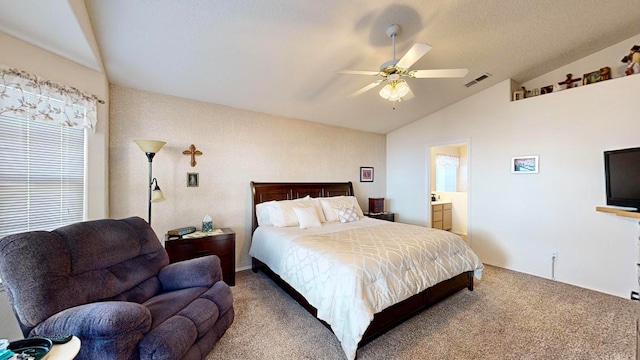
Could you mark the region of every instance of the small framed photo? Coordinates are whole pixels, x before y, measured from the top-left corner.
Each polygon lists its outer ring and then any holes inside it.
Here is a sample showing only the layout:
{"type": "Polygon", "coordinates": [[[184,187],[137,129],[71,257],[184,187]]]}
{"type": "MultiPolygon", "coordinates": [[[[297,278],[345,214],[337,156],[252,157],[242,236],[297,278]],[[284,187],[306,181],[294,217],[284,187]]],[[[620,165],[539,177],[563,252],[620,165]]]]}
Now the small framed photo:
{"type": "Polygon", "coordinates": [[[611,75],[611,71],[609,67],[604,67],[596,71],[595,71],[583,75],[583,85],[586,85],[606,80],[609,80],[611,75]]]}
{"type": "Polygon", "coordinates": [[[374,176],[374,168],[372,167],[360,167],[360,182],[373,182],[374,176]]]}
{"type": "Polygon", "coordinates": [[[539,156],[535,155],[530,156],[524,156],[512,157],[511,164],[511,172],[520,174],[523,173],[539,173],[539,156]]]}
{"type": "Polygon", "coordinates": [[[553,91],[553,85],[548,85],[550,86],[545,86],[540,88],[540,95],[552,93],[553,91]]]}
{"type": "Polygon", "coordinates": [[[187,173],[187,187],[198,187],[199,185],[199,173],[187,173]]]}
{"type": "Polygon", "coordinates": [[[513,101],[517,101],[523,99],[525,96],[525,94],[523,90],[517,90],[519,91],[514,91],[513,96],[512,102],[513,101]]]}

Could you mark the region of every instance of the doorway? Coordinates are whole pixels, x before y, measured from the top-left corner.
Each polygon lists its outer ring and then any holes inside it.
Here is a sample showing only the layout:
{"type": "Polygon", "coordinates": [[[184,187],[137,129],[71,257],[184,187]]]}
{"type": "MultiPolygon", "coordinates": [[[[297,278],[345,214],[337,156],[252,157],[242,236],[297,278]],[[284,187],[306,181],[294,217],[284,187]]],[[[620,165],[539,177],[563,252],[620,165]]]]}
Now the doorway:
{"type": "Polygon", "coordinates": [[[429,226],[452,232],[462,237],[466,242],[470,244],[469,225],[469,167],[469,141],[457,141],[429,147],[429,174],[427,187],[429,190],[427,199],[430,216],[429,226]]]}

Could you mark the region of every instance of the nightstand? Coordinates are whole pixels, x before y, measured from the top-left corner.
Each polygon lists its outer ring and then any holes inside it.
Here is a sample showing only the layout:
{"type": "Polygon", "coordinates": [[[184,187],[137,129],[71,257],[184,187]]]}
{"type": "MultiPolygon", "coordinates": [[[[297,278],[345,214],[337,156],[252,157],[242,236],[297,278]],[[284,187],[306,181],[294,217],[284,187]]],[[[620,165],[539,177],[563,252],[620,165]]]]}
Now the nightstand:
{"type": "Polygon", "coordinates": [[[395,220],[395,214],[393,213],[384,212],[380,213],[372,213],[364,212],[365,216],[377,219],[389,221],[394,222],[395,220]]]}
{"type": "Polygon", "coordinates": [[[169,257],[170,263],[210,255],[216,255],[220,258],[222,271],[223,275],[223,279],[229,286],[235,286],[235,232],[228,228],[222,228],[223,233],[195,238],[168,240],[165,241],[165,247],[169,257]]]}

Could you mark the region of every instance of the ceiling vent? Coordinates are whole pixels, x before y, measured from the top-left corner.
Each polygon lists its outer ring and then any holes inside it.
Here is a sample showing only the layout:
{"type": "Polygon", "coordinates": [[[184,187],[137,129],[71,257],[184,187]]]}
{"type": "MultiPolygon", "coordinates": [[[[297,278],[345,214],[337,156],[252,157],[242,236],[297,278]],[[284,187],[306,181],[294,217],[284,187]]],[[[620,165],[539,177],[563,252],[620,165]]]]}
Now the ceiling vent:
{"type": "Polygon", "coordinates": [[[486,73],[469,82],[464,85],[467,87],[469,87],[481,81],[486,79],[492,75],[488,73],[486,73]]]}

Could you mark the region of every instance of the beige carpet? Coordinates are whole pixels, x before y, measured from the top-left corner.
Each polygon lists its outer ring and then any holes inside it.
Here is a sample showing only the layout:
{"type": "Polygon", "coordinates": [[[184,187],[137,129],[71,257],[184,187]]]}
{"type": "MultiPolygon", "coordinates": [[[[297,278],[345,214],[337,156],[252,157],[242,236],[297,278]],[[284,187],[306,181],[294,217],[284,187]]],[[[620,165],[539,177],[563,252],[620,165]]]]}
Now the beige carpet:
{"type": "MultiPolygon", "coordinates": [[[[378,359],[636,359],[635,321],[640,313],[640,303],[496,267],[486,266],[482,281],[475,281],[475,291],[463,290],[433,307],[426,310],[358,350],[357,360],[378,359]]],[[[206,360],[225,359],[345,359],[344,354],[335,336],[301,307],[262,273],[255,274],[244,270],[236,275],[236,285],[233,289],[236,319],[206,360]]]]}

